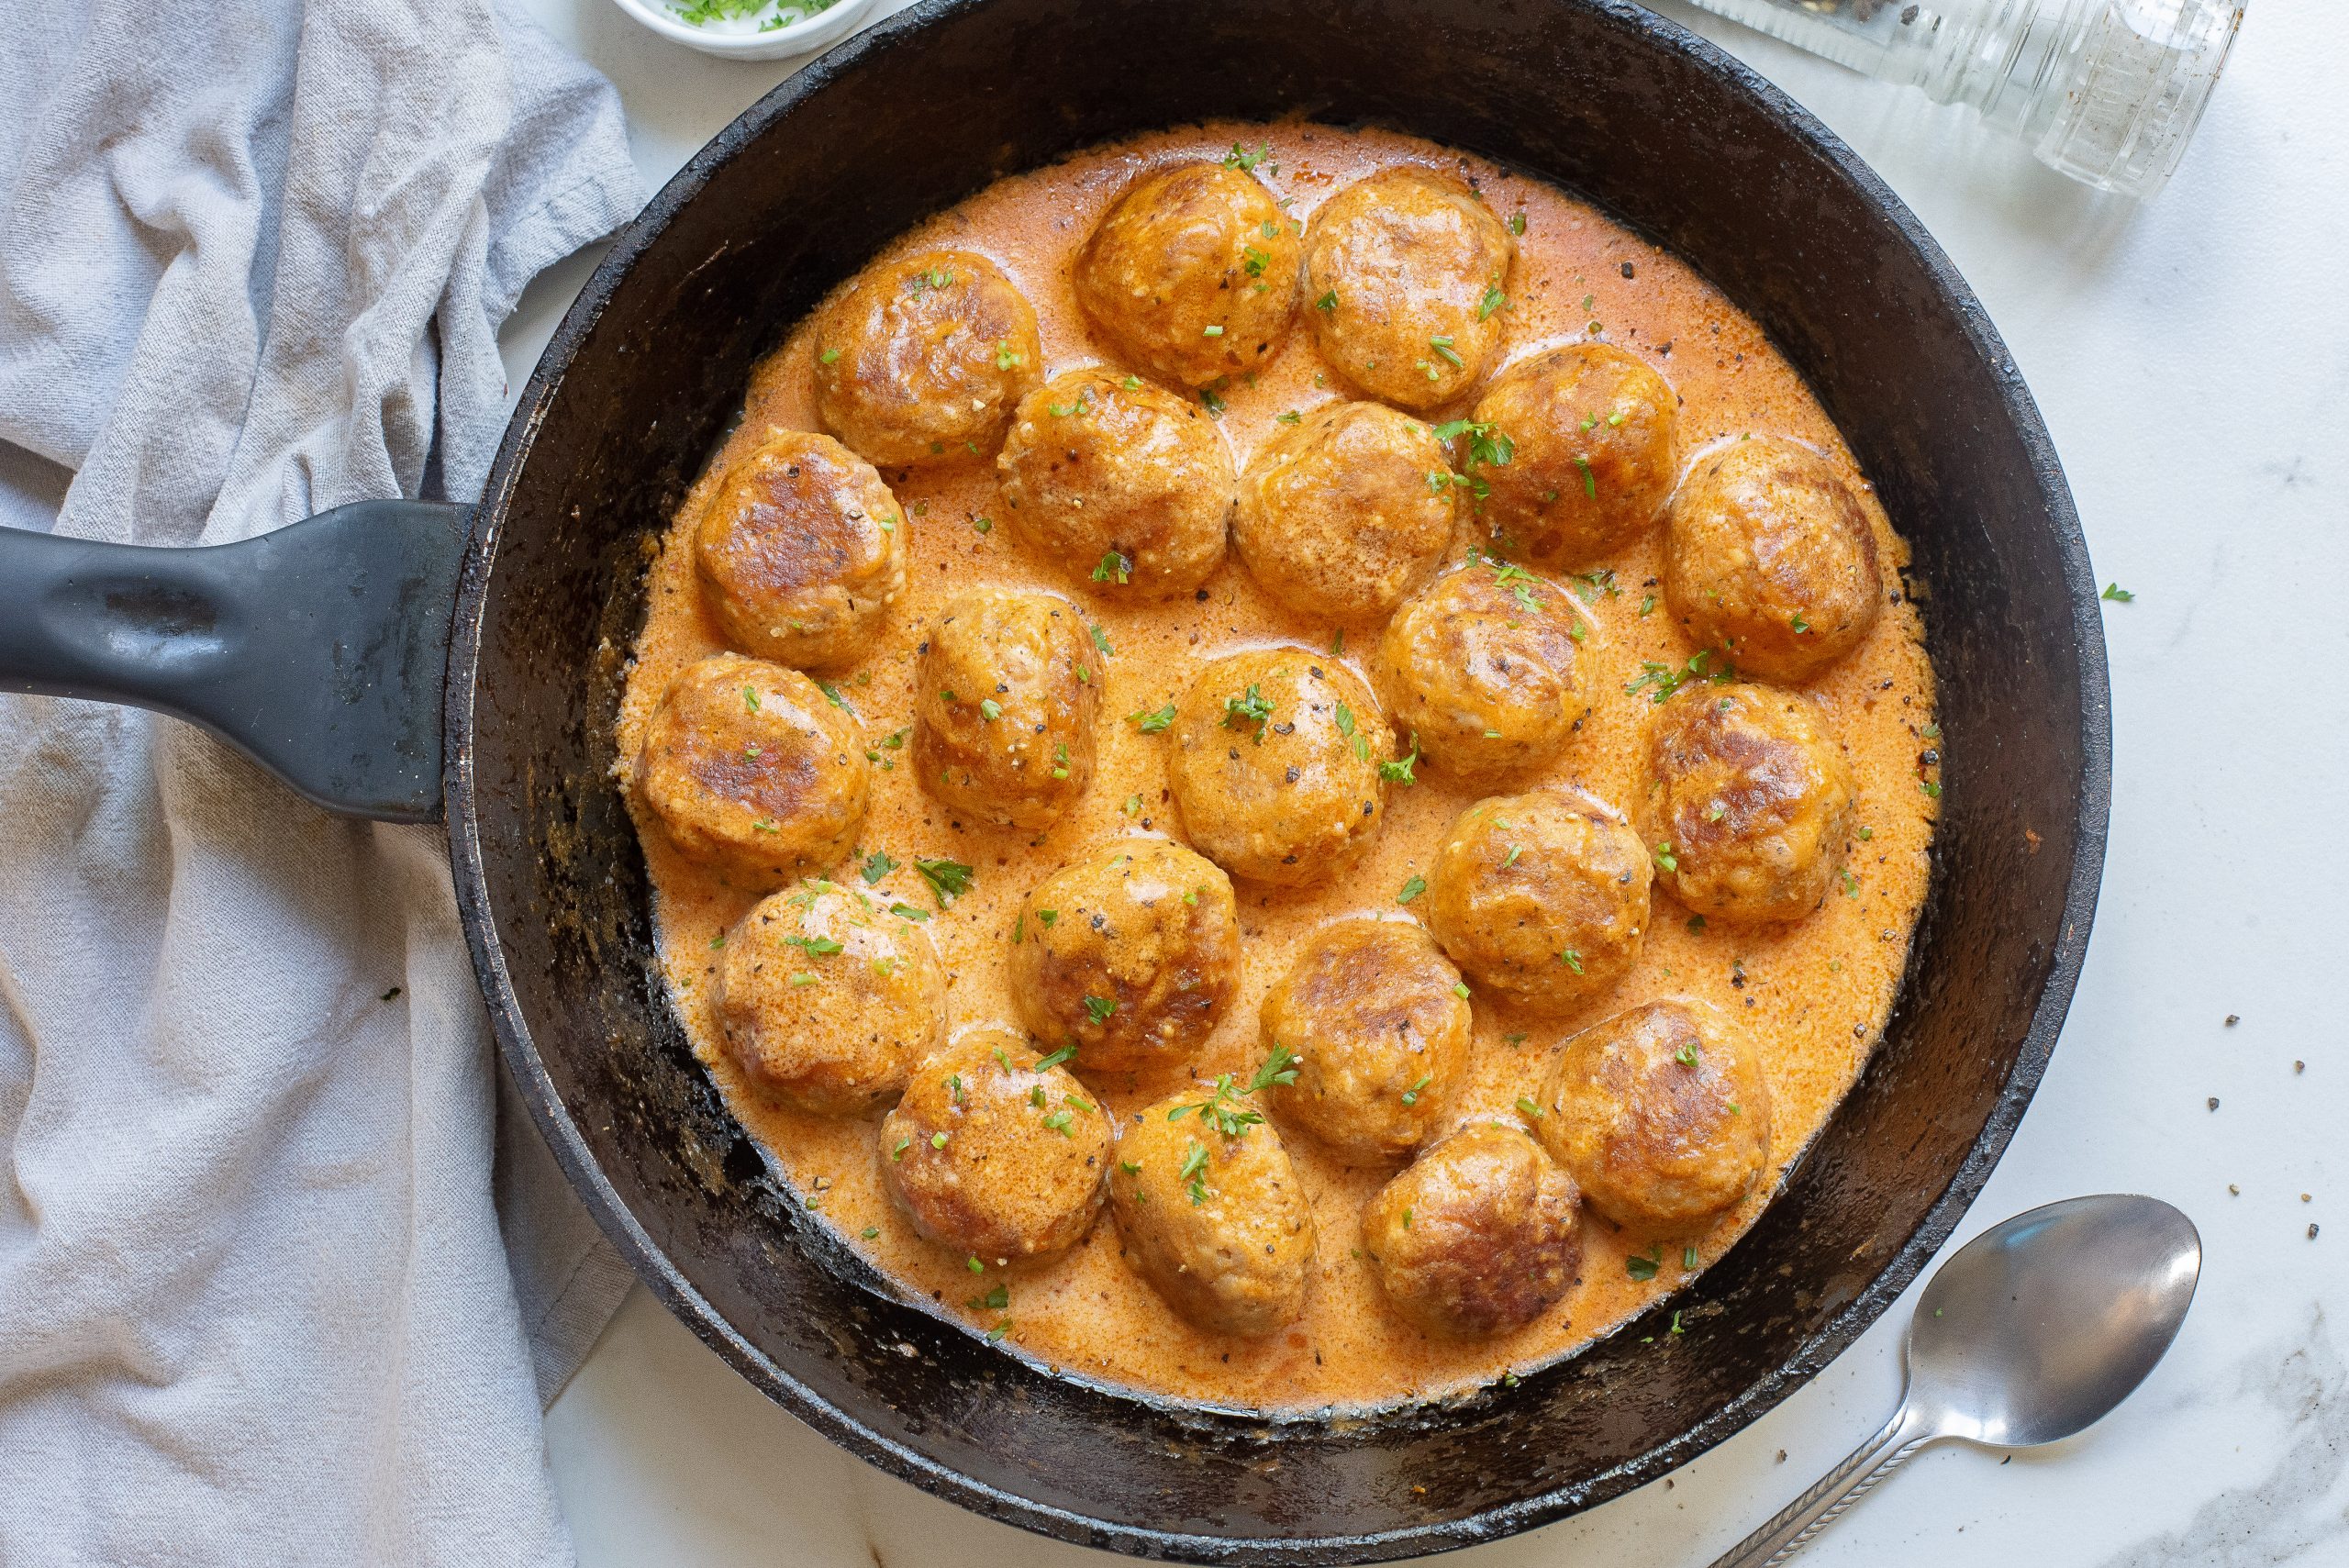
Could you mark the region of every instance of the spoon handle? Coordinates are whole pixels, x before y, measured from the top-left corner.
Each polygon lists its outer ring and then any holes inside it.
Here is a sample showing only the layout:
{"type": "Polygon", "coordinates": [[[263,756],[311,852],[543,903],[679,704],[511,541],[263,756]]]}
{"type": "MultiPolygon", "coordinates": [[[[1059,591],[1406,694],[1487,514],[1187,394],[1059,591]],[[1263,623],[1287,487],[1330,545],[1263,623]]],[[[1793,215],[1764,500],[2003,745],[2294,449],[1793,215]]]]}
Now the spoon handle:
{"type": "Polygon", "coordinates": [[[1778,1568],[1825,1527],[1935,1435],[1905,1402],[1886,1425],[1809,1490],[1715,1562],[1712,1568],[1778,1568]]]}

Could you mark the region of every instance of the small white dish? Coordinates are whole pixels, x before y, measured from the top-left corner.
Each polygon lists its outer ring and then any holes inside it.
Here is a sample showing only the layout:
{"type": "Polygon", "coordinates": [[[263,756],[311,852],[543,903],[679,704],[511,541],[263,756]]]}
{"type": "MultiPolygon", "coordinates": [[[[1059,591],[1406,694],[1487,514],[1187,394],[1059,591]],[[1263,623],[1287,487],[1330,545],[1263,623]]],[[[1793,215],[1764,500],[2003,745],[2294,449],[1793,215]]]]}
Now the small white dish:
{"type": "Polygon", "coordinates": [[[779,27],[763,26],[780,13],[798,8],[792,4],[768,5],[744,17],[715,18],[702,25],[688,21],[665,0],[614,0],[620,9],[648,29],[685,46],[718,58],[755,61],[783,59],[809,53],[832,44],[859,25],[874,0],[836,0],[825,8],[779,27]]]}

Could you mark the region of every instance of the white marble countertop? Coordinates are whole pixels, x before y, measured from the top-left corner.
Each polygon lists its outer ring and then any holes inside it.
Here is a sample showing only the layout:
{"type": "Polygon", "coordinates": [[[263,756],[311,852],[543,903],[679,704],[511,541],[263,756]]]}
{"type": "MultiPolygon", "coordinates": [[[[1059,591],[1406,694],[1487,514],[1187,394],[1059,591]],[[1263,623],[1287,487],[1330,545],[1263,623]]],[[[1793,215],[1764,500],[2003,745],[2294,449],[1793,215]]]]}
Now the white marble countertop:
{"type": "MultiPolygon", "coordinates": [[[[1958,1239],[2032,1205],[2087,1191],[2140,1190],[2180,1205],[2201,1228],[2207,1254],[2199,1298],[2170,1356],[2119,1413],[2067,1445],[2008,1458],[1954,1444],[1930,1451],[1821,1538],[1805,1562],[1833,1565],[2026,1563],[2035,1568],[2275,1568],[2349,1562],[2349,1051],[2325,986],[2349,971],[2342,933],[2349,840],[2338,819],[2349,784],[2349,618],[2338,605],[2349,573],[2349,52],[2341,0],[2255,0],[2228,75],[2177,178],[2142,209],[2072,186],[1969,118],[1659,0],[1770,75],[1853,143],[1922,217],[1987,304],[2039,400],[2072,480],[2099,574],[2138,595],[2106,606],[2118,733],[2110,850],[2099,921],[2067,1028],[2031,1112],[1958,1239]]],[[[549,1418],[549,1460],[584,1565],[1005,1568],[1112,1561],[965,1514],[845,1455],[767,1402],[639,1288],[549,1418]]],[[[1667,1479],[1572,1520],[1449,1560],[1474,1568],[1604,1561],[1615,1568],[1707,1563],[1870,1432],[1897,1400],[1902,1304],[1821,1374],[1756,1424],[1667,1479]]],[[[534,13],[618,83],[647,182],[656,185],[793,65],[716,62],[654,39],[606,0],[528,0],[534,13]]],[[[517,387],[593,259],[542,278],[505,337],[517,387]]]]}

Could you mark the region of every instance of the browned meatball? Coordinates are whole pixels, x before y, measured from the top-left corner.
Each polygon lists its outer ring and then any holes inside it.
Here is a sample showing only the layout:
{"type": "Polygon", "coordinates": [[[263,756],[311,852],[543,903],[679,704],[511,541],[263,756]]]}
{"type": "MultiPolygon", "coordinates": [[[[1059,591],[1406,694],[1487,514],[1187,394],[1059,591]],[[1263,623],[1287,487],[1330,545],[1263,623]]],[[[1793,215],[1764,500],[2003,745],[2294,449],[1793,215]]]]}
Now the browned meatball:
{"type": "Polygon", "coordinates": [[[1184,1318],[1208,1331],[1247,1336],[1267,1334],[1295,1320],[1301,1314],[1316,1242],[1311,1207],[1277,1133],[1225,1078],[1214,1089],[1199,1089],[1152,1105],[1121,1126],[1109,1182],[1110,1203],[1130,1259],[1163,1298],[1184,1318]]]}
{"type": "Polygon", "coordinates": [[[1442,575],[1404,606],[1388,624],[1378,649],[1375,673],[1392,724],[1412,740],[1439,773],[1478,782],[1517,776],[1553,763],[1592,710],[1580,656],[1592,646],[1593,626],[1570,591],[1512,564],[1474,562],[1442,575]]]}
{"type": "Polygon", "coordinates": [[[677,675],[646,722],[633,777],[637,796],[681,854],[723,870],[737,886],[774,887],[804,871],[831,863],[850,850],[867,809],[868,772],[855,722],[803,673],[729,653],[700,661],[677,675]]]}
{"type": "Polygon", "coordinates": [[[1429,482],[1449,467],[1443,448],[1425,424],[1375,403],[1340,403],[1307,413],[1260,447],[1241,477],[1232,539],[1249,570],[1277,600],[1312,614],[1352,622],[1383,618],[1433,571],[1453,541],[1457,515],[1454,486],[1429,482]]]}
{"type": "Polygon", "coordinates": [[[1099,368],[1065,373],[1023,400],[996,465],[1012,526],[1078,579],[1107,594],[1160,596],[1194,590],[1221,562],[1236,486],[1230,452],[1203,409],[1156,385],[1099,368]]]}
{"type": "Polygon", "coordinates": [[[1159,839],[1119,840],[1048,878],[1030,893],[1015,921],[1010,975],[1015,1002],[1030,1029],[1048,1042],[1075,1044],[1077,1067],[1089,1071],[1129,1070],[1185,1060],[1209,1034],[1236,991],[1240,964],[1236,904],[1230,881],[1219,868],[1181,845],[1159,839]]]}
{"type": "Polygon", "coordinates": [[[1327,881],[1353,862],[1384,820],[1382,765],[1391,755],[1394,738],[1370,691],[1349,669],[1320,653],[1287,647],[1255,650],[1218,659],[1204,667],[1180,702],[1172,739],[1171,783],[1190,838],[1206,854],[1234,874],[1284,886],[1327,881]]]}
{"type": "Polygon", "coordinates": [[[1093,773],[1101,685],[1094,650],[1076,606],[1056,595],[979,587],[951,600],[924,644],[916,677],[914,755],[924,786],[944,805],[974,817],[1030,830],[1046,828],[1085,792],[1093,773]]]}
{"type": "Polygon", "coordinates": [[[893,467],[991,455],[1000,445],[1016,403],[1041,382],[1043,364],[1036,317],[1029,302],[993,261],[965,250],[937,250],[913,253],[874,266],[818,316],[814,339],[817,409],[824,426],[871,462],[893,467]]]}
{"type": "Polygon", "coordinates": [[[1581,1256],[1576,1184],[1524,1130],[1497,1122],[1473,1122],[1430,1148],[1375,1195],[1363,1213],[1363,1246],[1390,1305],[1428,1333],[1450,1337],[1482,1337],[1523,1327],[1563,1298],[1575,1283],[1581,1256]]]}
{"type": "Polygon", "coordinates": [[[1101,1206],[1113,1138],[1110,1113],[1086,1096],[1074,1078],[1058,1065],[1044,1066],[1020,1032],[987,1026],[969,1032],[912,1070],[903,1095],[881,1125],[881,1167],[885,1185],[923,1237],[951,1251],[997,1267],[1061,1252],[1083,1238],[1101,1206]]]}
{"type": "Polygon", "coordinates": [[[1465,470],[1489,487],[1476,516],[1495,547],[1516,558],[1561,570],[1584,567],[1631,541],[1658,518],[1678,476],[1676,395],[1656,372],[1626,351],[1596,342],[1551,350],[1508,369],[1478,398],[1464,446],[1465,470]],[[1507,462],[1475,462],[1505,454],[1507,462]]]}
{"type": "Polygon", "coordinates": [[[1805,681],[1859,646],[1875,622],[1884,596],[1875,530],[1857,500],[1822,457],[1791,441],[1764,438],[1734,442],[1698,464],[1670,504],[1664,586],[1670,608],[1699,646],[1721,646],[1739,668],[1772,680],[1805,681]]]}
{"type": "Polygon", "coordinates": [[[797,668],[822,668],[852,662],[869,649],[904,585],[907,524],[903,509],[871,466],[829,437],[782,431],[729,467],[696,531],[696,563],[704,598],[731,642],[762,658],[797,668]]]}
{"type": "Polygon", "coordinates": [[[1246,172],[1206,162],[1182,162],[1145,172],[1133,182],[1101,221],[1074,260],[1075,297],[1092,325],[1124,358],[1180,386],[1200,386],[1222,377],[1252,372],[1268,361],[1289,328],[1297,307],[1299,247],[1294,228],[1262,184],[1246,172]]]}
{"type": "Polygon", "coordinates": [[[1537,1123],[1548,1150],[1572,1173],[1595,1209],[1620,1224],[1644,1230],[1681,1231],[1709,1224],[1750,1193],[1769,1152],[1771,1110],[1766,1084],[1751,1051],[1716,1012],[1665,1000],[1633,1008],[1575,1035],[1564,1048],[1549,1097],[1549,1115],[1537,1123]]]}
{"type": "Polygon", "coordinates": [[[1294,1052],[1294,1081],[1269,1086],[1274,1106],[1286,1122],[1303,1128],[1349,1163],[1371,1164],[1403,1157],[1430,1138],[1468,1074],[1472,1009],[1457,990],[1461,976],[1422,929],[1408,920],[1353,918],[1325,925],[1308,936],[1288,971],[1268,992],[1260,1009],[1260,1029],[1267,1053],[1294,1052]]]}
{"type": "Polygon", "coordinates": [[[1364,394],[1416,412],[1453,400],[1479,382],[1500,347],[1515,243],[1505,226],[1469,186],[1453,177],[1417,167],[1383,170],[1339,192],[1314,213],[1304,245],[1306,317],[1320,355],[1339,376],[1364,394]]]}
{"type": "Polygon", "coordinates": [[[1845,849],[1854,804],[1854,787],[1839,750],[1810,702],[1799,695],[1740,684],[1694,687],[1668,703],[1658,717],[1651,740],[1652,802],[1664,886],[1686,906],[1710,917],[1753,921],[1793,921],[1819,907],[1845,849]]]}
{"type": "Polygon", "coordinates": [[[1430,884],[1426,917],[1446,951],[1477,985],[1540,1012],[1559,1012],[1605,990],[1629,970],[1639,951],[1650,913],[1650,858],[1635,831],[1611,808],[1578,790],[1545,789],[1483,801],[1463,813],[1445,838],[1430,884]]]}
{"type": "Polygon", "coordinates": [[[714,1006],[729,1051],[755,1090],[802,1109],[828,1115],[858,1115],[895,1097],[905,1085],[909,1066],[939,1044],[945,985],[931,939],[918,925],[890,913],[873,897],[827,882],[814,882],[764,898],[728,933],[722,952],[714,1006]]]}

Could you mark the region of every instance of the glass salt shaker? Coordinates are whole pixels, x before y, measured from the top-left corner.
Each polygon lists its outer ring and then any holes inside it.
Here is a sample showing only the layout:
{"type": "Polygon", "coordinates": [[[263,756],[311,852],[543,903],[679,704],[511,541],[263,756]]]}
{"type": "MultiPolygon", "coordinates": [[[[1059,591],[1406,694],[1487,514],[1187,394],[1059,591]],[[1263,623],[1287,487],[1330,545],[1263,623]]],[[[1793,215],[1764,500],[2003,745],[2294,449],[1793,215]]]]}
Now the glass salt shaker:
{"type": "Polygon", "coordinates": [[[2099,189],[2144,197],[2157,191],[2175,169],[2209,100],[2243,15],[2245,0],[1693,0],[1693,4],[1881,80],[1920,88],[1939,102],[1965,104],[2028,143],[2042,162],[2099,189]]]}

